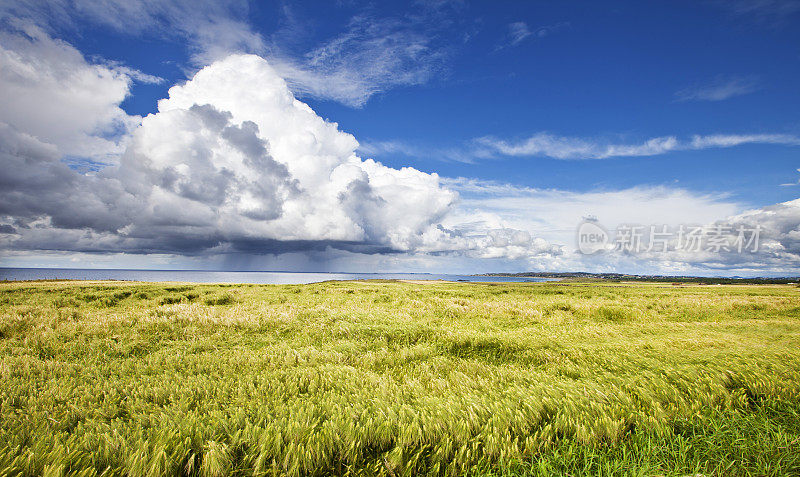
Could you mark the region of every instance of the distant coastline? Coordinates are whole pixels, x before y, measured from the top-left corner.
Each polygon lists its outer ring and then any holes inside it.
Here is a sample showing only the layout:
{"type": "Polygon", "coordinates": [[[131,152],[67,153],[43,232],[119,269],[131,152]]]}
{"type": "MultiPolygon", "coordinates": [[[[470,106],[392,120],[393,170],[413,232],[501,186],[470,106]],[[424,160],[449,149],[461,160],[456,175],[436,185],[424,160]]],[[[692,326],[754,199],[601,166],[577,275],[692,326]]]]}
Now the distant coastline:
{"type": "Polygon", "coordinates": [[[614,281],[661,282],[707,284],[796,284],[800,282],[800,277],[708,277],[692,276],[648,275],[613,273],[567,272],[520,272],[518,273],[487,273],[474,275],[483,277],[532,278],[543,278],[567,280],[572,279],[614,281]]]}
{"type": "Polygon", "coordinates": [[[0,281],[43,280],[113,280],[155,282],[227,283],[274,284],[303,284],[341,280],[437,280],[457,282],[486,282],[491,281],[514,282],[541,282],[554,280],[540,277],[494,277],[471,275],[419,273],[365,273],[319,272],[257,271],[227,271],[181,270],[105,269],[29,268],[10,268],[0,267],[0,281]]]}

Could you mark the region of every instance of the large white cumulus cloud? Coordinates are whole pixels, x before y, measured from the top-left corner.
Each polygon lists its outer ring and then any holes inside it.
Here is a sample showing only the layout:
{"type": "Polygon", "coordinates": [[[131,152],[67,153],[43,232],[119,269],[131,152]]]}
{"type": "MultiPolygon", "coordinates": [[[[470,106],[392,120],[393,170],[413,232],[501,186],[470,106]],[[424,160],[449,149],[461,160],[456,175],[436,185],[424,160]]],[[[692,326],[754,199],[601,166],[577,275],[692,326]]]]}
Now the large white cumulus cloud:
{"type": "Polygon", "coordinates": [[[370,160],[365,161],[354,154],[358,144],[352,135],[339,131],[337,124],[322,120],[309,106],[295,99],[284,81],[263,58],[252,55],[232,55],[201,70],[188,83],[171,88],[169,97],[159,102],[159,112],[144,119],[122,160],[120,178],[127,189],[148,202],[148,211],[164,222],[185,222],[190,227],[210,227],[232,239],[271,239],[283,241],[327,241],[365,243],[406,251],[451,208],[457,194],[440,186],[438,177],[409,168],[394,170],[370,160]]]}
{"type": "Polygon", "coordinates": [[[521,231],[508,229],[501,224],[491,228],[443,227],[458,201],[458,194],[441,184],[440,177],[410,168],[394,169],[355,154],[358,144],[353,136],[339,130],[337,124],[323,120],[306,104],[298,101],[266,59],[252,55],[231,55],[204,68],[184,84],[171,88],[168,97],[160,101],[157,112],[146,117],[130,136],[117,164],[89,174],[79,174],[61,163],[57,149],[18,128],[8,126],[2,131],[6,139],[2,160],[7,165],[15,163],[28,172],[21,177],[0,171],[0,179],[9,185],[0,197],[15,205],[3,208],[7,233],[1,236],[6,248],[149,253],[153,252],[187,254],[238,252],[272,253],[333,248],[366,253],[451,253],[479,256],[519,258],[544,253],[558,253],[558,249],[521,231]]]}

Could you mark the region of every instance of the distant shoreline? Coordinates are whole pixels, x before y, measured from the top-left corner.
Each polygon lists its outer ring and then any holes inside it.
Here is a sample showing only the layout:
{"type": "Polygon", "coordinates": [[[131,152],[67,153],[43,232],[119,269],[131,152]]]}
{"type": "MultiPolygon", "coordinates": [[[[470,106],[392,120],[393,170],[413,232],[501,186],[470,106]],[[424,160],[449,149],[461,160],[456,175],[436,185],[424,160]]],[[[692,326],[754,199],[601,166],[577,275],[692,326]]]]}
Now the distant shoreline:
{"type": "Polygon", "coordinates": [[[584,280],[623,281],[656,282],[712,284],[796,284],[800,282],[800,277],[711,277],[689,276],[647,275],[612,273],[566,272],[522,272],[518,273],[490,273],[478,274],[474,276],[517,278],[555,278],[563,280],[576,279],[584,280]]]}
{"type": "Polygon", "coordinates": [[[532,277],[485,277],[469,275],[418,273],[346,273],[324,272],[290,272],[256,271],[251,272],[233,271],[167,270],[82,269],[32,268],[0,268],[0,280],[18,281],[35,280],[113,280],[147,282],[227,283],[278,284],[297,284],[314,283],[335,280],[373,280],[380,279],[413,280],[441,280],[457,282],[478,282],[493,281],[516,282],[537,282],[548,281],[552,279],[532,277]]]}

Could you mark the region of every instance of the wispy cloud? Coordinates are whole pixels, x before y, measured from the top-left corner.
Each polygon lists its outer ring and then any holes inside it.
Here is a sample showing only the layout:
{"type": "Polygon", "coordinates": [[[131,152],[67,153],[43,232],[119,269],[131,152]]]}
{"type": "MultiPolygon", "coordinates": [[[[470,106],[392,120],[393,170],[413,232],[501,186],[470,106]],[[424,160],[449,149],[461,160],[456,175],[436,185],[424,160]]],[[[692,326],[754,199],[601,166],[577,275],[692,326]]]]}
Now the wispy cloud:
{"type": "Polygon", "coordinates": [[[726,2],[734,10],[738,13],[743,14],[769,12],[775,14],[781,14],[792,13],[800,11],[800,1],[796,0],[735,0],[726,2]]]}
{"type": "Polygon", "coordinates": [[[272,62],[281,75],[287,80],[294,92],[300,95],[333,100],[355,107],[361,107],[374,95],[399,86],[412,86],[426,83],[442,70],[448,51],[436,43],[433,32],[419,27],[415,20],[392,18],[378,18],[366,15],[360,15],[351,19],[346,30],[303,54],[290,54],[279,45],[273,47],[272,62]]]}
{"type": "MultiPolygon", "coordinates": [[[[303,19],[293,17],[291,8],[283,8],[284,27],[272,35],[264,36],[249,23],[249,3],[245,0],[218,2],[211,0],[176,0],[169,2],[156,2],[148,0],[54,0],[40,5],[36,2],[0,3],[0,22],[5,18],[23,18],[52,32],[71,29],[78,30],[85,22],[103,25],[128,35],[177,39],[185,42],[195,67],[207,65],[232,53],[254,53],[266,58],[287,82],[296,95],[336,101],[352,107],[361,107],[373,96],[397,87],[419,85],[430,81],[445,70],[450,48],[437,38],[443,29],[451,27],[457,6],[442,4],[422,5],[420,15],[384,17],[364,12],[354,16],[342,29],[326,39],[315,42],[303,19]]],[[[134,78],[141,81],[158,81],[155,77],[143,75],[134,78]]]]}
{"type": "Polygon", "coordinates": [[[800,146],[800,136],[788,134],[727,134],[695,135],[684,138],[673,136],[653,137],[637,143],[614,142],[595,138],[560,136],[544,132],[539,132],[525,139],[515,141],[502,139],[492,136],[479,137],[469,142],[452,147],[430,146],[399,139],[360,142],[359,151],[366,156],[401,156],[427,160],[440,160],[472,163],[481,159],[491,159],[505,156],[514,157],[543,157],[562,160],[595,160],[628,157],[642,157],[662,155],[671,152],[733,147],[750,144],[794,146],[800,146]]]}
{"type": "Polygon", "coordinates": [[[517,45],[533,33],[525,22],[515,22],[508,25],[510,41],[510,45],[517,45]]]}
{"type": "Polygon", "coordinates": [[[178,38],[186,41],[195,64],[202,65],[233,52],[262,53],[265,48],[263,38],[251,28],[247,21],[250,6],[246,0],[236,0],[225,2],[210,0],[177,0],[166,2],[143,0],[53,0],[46,2],[0,2],[0,17],[20,18],[33,23],[51,32],[67,29],[77,30],[88,22],[99,24],[129,35],[169,38],[178,38]]]}
{"type": "Polygon", "coordinates": [[[745,95],[757,91],[759,88],[758,80],[754,77],[722,77],[720,76],[709,82],[702,84],[697,84],[680,90],[675,93],[675,97],[677,101],[722,101],[733,97],[745,95]]]}
{"type": "Polygon", "coordinates": [[[714,147],[732,147],[747,144],[770,144],[792,146],[796,146],[800,145],[800,137],[788,134],[756,134],[732,135],[716,134],[718,135],[693,136],[688,149],[702,149],[714,147]]]}
{"type": "Polygon", "coordinates": [[[492,152],[507,156],[540,156],[558,159],[599,159],[623,156],[647,156],[665,153],[676,148],[678,144],[677,139],[673,137],[661,137],[653,138],[639,144],[603,144],[590,140],[581,138],[556,136],[546,133],[538,133],[524,140],[516,142],[512,142],[490,137],[484,137],[476,139],[476,143],[487,148],[492,152]]]}
{"type": "Polygon", "coordinates": [[[800,146],[800,137],[786,134],[712,135],[696,135],[686,139],[680,139],[674,136],[666,136],[651,138],[639,143],[628,144],[603,142],[593,139],[557,136],[546,133],[538,133],[522,141],[508,141],[489,136],[476,139],[475,144],[486,149],[475,153],[484,156],[500,155],[505,156],[534,156],[565,160],[602,159],[618,157],[634,157],[659,155],[674,151],[732,147],[747,144],[768,144],[792,146],[800,146]]]}
{"type": "Polygon", "coordinates": [[[119,73],[127,76],[137,82],[145,84],[161,84],[167,81],[163,78],[155,75],[148,74],[133,68],[127,66],[121,62],[109,60],[98,56],[91,56],[91,60],[96,64],[102,65],[119,73]]]}
{"type": "Polygon", "coordinates": [[[780,25],[785,24],[790,16],[800,13],[800,0],[720,0],[717,3],[735,15],[750,18],[762,23],[767,23],[775,25],[780,25]]]}
{"type": "MultiPolygon", "coordinates": [[[[799,186],[800,184],[800,179],[796,180],[798,181],[793,182],[780,184],[780,186],[784,187],[799,186]]],[[[800,172],[800,169],[797,169],[797,172],[800,172]]]]}
{"type": "Polygon", "coordinates": [[[360,141],[358,151],[365,156],[370,157],[378,157],[391,155],[408,157],[427,160],[431,159],[457,162],[470,163],[474,162],[475,157],[468,151],[462,148],[451,148],[429,147],[398,140],[389,140],[387,141],[360,141]]]}
{"type": "Polygon", "coordinates": [[[498,50],[504,48],[517,46],[530,37],[537,38],[543,38],[551,34],[556,31],[568,26],[569,22],[561,22],[551,25],[543,26],[532,29],[526,22],[520,21],[508,24],[508,33],[504,42],[497,47],[498,50]]]}

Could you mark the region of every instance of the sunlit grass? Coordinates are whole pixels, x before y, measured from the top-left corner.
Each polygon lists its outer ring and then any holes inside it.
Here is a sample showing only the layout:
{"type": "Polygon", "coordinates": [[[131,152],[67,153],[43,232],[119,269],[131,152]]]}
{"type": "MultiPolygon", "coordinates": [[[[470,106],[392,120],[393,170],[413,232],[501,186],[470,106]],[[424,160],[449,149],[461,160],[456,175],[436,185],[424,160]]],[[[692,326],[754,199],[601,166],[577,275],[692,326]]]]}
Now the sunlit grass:
{"type": "Polygon", "coordinates": [[[609,474],[800,474],[800,289],[788,286],[702,286],[570,284],[420,284],[370,281],[288,286],[44,282],[0,284],[0,475],[294,475],[361,474],[365,475],[472,474],[516,475],[609,474]]]}

